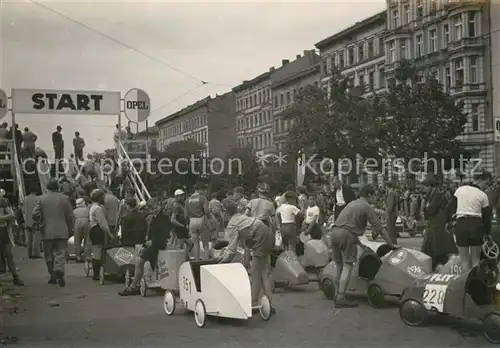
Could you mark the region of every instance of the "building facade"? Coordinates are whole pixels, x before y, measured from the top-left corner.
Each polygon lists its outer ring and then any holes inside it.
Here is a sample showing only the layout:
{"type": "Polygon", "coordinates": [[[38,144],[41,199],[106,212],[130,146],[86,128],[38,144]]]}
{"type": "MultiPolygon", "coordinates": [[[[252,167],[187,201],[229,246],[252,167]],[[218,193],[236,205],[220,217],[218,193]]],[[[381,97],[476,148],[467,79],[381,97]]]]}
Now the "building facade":
{"type": "Polygon", "coordinates": [[[446,91],[464,103],[464,112],[469,116],[465,131],[462,137],[468,149],[477,153],[482,162],[481,166],[491,171],[495,171],[495,143],[494,124],[490,102],[493,89],[491,77],[490,43],[487,38],[490,32],[489,6],[484,2],[416,0],[408,1],[392,0],[387,2],[386,67],[385,66],[386,81],[391,78],[400,61],[404,58],[413,62],[421,79],[430,78],[438,79],[446,91]]]}
{"type": "Polygon", "coordinates": [[[320,56],[313,50],[303,51],[303,55],[297,55],[294,61],[283,60],[282,67],[273,72],[271,78],[272,82],[271,91],[273,98],[273,148],[281,152],[288,140],[287,136],[289,131],[293,125],[293,120],[284,120],[279,115],[288,107],[293,104],[295,94],[303,87],[307,85],[319,85],[320,75],[320,56]]]}
{"type": "Polygon", "coordinates": [[[272,68],[268,71],[249,81],[245,81],[240,85],[232,89],[235,95],[236,115],[236,129],[237,145],[240,147],[250,146],[256,151],[269,151],[272,147],[273,140],[272,129],[272,109],[271,86],[271,73],[275,70],[272,68]]]}
{"type": "Polygon", "coordinates": [[[203,155],[206,157],[218,157],[223,158],[230,149],[236,145],[235,114],[235,95],[231,92],[214,98],[208,97],[197,102],[156,122],[159,134],[158,139],[159,148],[163,150],[171,143],[183,140],[192,139],[196,141],[205,147],[203,155]]]}
{"type": "Polygon", "coordinates": [[[333,67],[352,80],[352,85],[363,87],[367,91],[372,89],[379,90],[385,88],[385,53],[386,13],[384,11],[357,23],[346,29],[317,43],[316,48],[320,50],[321,64],[321,84],[326,88],[331,77],[333,67]]]}

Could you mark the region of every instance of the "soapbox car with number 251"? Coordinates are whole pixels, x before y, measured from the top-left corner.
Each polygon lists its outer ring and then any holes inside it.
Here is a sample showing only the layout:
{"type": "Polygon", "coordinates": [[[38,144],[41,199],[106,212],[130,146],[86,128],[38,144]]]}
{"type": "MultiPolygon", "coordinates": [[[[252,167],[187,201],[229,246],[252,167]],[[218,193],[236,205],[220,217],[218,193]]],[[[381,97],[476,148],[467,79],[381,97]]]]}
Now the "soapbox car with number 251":
{"type": "Polygon", "coordinates": [[[463,274],[445,274],[437,273],[425,275],[416,280],[413,286],[405,290],[400,303],[400,316],[404,323],[410,326],[420,326],[425,323],[429,313],[445,314],[460,318],[475,319],[482,321],[484,337],[493,344],[500,344],[500,309],[496,301],[498,294],[496,287],[499,280],[499,272],[497,264],[498,246],[485,243],[483,247],[483,253],[486,257],[479,264],[463,274]]]}
{"type": "MultiPolygon", "coordinates": [[[[407,287],[411,285],[415,278],[420,275],[430,273],[432,266],[431,258],[423,253],[411,249],[399,248],[395,250],[384,243],[373,242],[363,239],[358,246],[358,257],[353,269],[352,275],[348,285],[348,292],[357,293],[366,293],[370,305],[375,308],[380,308],[386,305],[385,296],[393,296],[399,298],[407,287]]],[[[333,261],[326,266],[318,278],[320,288],[328,299],[333,299],[336,292],[333,281],[334,277],[336,264],[333,261]]]]}
{"type": "Polygon", "coordinates": [[[180,288],[178,301],[172,291],[166,290],[164,297],[164,310],[167,315],[173,315],[178,303],[188,310],[194,312],[195,322],[198,327],[202,328],[206,325],[207,316],[211,316],[247,320],[251,318],[253,309],[258,309],[263,320],[269,320],[271,316],[271,306],[269,298],[263,295],[258,306],[252,308],[250,281],[245,267],[240,263],[218,264],[218,260],[208,261],[189,261],[182,264],[179,270],[179,282],[180,288]]]}

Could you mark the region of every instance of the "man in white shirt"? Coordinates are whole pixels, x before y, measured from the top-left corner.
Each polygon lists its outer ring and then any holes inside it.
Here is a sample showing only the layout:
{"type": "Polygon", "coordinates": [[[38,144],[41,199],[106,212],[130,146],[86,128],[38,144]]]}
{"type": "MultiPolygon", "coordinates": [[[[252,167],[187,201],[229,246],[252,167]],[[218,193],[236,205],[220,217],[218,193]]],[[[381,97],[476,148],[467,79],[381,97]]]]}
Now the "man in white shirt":
{"type": "Polygon", "coordinates": [[[484,235],[490,235],[491,229],[491,215],[492,213],[488,198],[484,190],[491,181],[491,174],[487,172],[483,172],[476,176],[474,185],[465,185],[458,188],[454,195],[456,198],[456,217],[457,219],[454,232],[455,232],[456,242],[461,260],[462,268],[464,272],[479,264],[484,235]]]}
{"type": "Polygon", "coordinates": [[[297,231],[297,218],[302,216],[301,210],[290,202],[294,202],[297,198],[296,194],[290,191],[285,194],[286,202],[280,205],[277,212],[278,223],[282,238],[283,243],[283,247],[287,250],[291,250],[295,252],[296,245],[298,240],[297,231]]]}

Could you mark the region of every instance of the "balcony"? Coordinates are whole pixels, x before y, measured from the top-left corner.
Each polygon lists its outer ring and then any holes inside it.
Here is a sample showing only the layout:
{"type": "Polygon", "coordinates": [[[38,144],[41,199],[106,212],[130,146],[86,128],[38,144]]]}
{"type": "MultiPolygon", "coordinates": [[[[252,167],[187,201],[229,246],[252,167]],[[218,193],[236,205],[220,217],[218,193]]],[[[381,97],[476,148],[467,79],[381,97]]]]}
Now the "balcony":
{"type": "Polygon", "coordinates": [[[484,45],[483,38],[481,37],[474,37],[470,38],[463,38],[460,40],[448,43],[448,51],[450,52],[455,50],[471,48],[482,48],[484,45]]]}

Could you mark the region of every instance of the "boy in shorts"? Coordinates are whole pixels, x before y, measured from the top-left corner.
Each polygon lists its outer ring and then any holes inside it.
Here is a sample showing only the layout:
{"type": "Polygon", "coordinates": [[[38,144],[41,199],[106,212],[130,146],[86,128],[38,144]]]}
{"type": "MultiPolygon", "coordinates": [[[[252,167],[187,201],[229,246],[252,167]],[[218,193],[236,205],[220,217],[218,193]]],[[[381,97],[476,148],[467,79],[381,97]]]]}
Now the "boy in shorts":
{"type": "Polygon", "coordinates": [[[203,184],[197,184],[195,187],[195,193],[188,198],[185,204],[185,216],[189,222],[189,230],[190,236],[194,244],[194,254],[195,261],[200,261],[200,240],[203,244],[204,254],[204,260],[208,260],[210,255],[209,244],[209,240],[210,238],[208,226],[209,210],[208,201],[206,197],[206,186],[203,184]]]}

